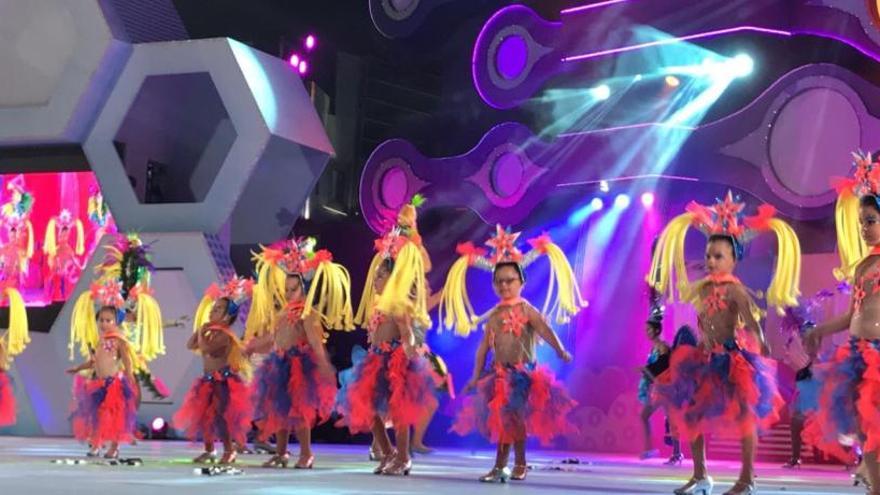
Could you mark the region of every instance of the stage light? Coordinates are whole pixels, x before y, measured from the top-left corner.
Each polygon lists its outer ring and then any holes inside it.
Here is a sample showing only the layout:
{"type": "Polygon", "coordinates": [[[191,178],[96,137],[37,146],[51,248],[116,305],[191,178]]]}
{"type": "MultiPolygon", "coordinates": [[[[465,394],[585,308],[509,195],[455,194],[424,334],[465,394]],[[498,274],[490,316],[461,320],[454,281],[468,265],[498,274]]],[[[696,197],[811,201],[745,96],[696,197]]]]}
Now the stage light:
{"type": "Polygon", "coordinates": [[[601,180],[599,184],[600,191],[604,193],[607,193],[610,189],[609,183],[605,180],[601,180]]]}
{"type": "Polygon", "coordinates": [[[161,417],[156,417],[151,423],[151,427],[154,432],[159,432],[163,430],[166,426],[166,421],[161,417]]]}
{"type": "Polygon", "coordinates": [[[307,63],[305,60],[301,60],[298,66],[298,70],[301,75],[303,75],[307,73],[308,67],[307,63]]]}
{"type": "Polygon", "coordinates": [[[590,94],[598,101],[604,101],[610,98],[611,92],[610,87],[604,84],[593,88],[590,90],[590,94]]]}
{"type": "Polygon", "coordinates": [[[630,204],[631,200],[629,196],[625,194],[620,194],[616,196],[614,203],[615,208],[619,209],[623,209],[627,208],[630,204]]]}
{"type": "Polygon", "coordinates": [[[305,40],[305,47],[309,50],[313,50],[316,45],[316,39],[314,35],[308,35],[305,40]]]}
{"type": "Polygon", "coordinates": [[[728,60],[726,64],[730,73],[734,77],[745,77],[752,73],[754,69],[754,60],[749,55],[743,54],[739,54],[728,60]]]}
{"type": "Polygon", "coordinates": [[[678,87],[680,84],[680,80],[676,77],[672,75],[668,75],[670,76],[666,76],[665,80],[666,84],[670,87],[678,87]]]}
{"type": "Polygon", "coordinates": [[[654,204],[655,198],[654,194],[650,192],[646,192],[641,195],[641,202],[644,207],[649,208],[654,204]]]}
{"type": "Polygon", "coordinates": [[[298,68],[300,62],[300,58],[297,53],[296,55],[295,53],[290,55],[289,60],[290,65],[296,68],[298,68]]]}
{"type": "Polygon", "coordinates": [[[634,78],[634,82],[638,82],[642,80],[643,79],[643,75],[641,74],[637,74],[634,78]]]}
{"type": "Polygon", "coordinates": [[[593,198],[589,203],[577,209],[569,215],[567,222],[570,227],[575,227],[581,224],[589,218],[594,213],[603,209],[604,203],[601,198],[593,198]]]}

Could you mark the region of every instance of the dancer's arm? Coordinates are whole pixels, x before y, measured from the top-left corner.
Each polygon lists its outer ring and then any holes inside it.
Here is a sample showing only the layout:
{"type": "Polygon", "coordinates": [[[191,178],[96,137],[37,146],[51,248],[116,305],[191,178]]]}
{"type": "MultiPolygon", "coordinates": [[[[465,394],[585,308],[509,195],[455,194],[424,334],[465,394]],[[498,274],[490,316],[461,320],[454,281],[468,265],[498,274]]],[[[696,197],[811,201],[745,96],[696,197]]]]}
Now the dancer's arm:
{"type": "Polygon", "coordinates": [[[551,346],[562,361],[569,362],[572,360],[571,354],[565,349],[558,336],[548,324],[542,314],[530,305],[526,305],[527,315],[529,319],[529,323],[539,336],[551,346]]]}
{"type": "Polygon", "coordinates": [[[117,350],[121,354],[120,358],[123,364],[124,372],[132,384],[135,384],[136,382],[134,374],[134,363],[133,363],[127,346],[130,345],[126,342],[122,342],[122,346],[117,350]]]}
{"type": "Polygon", "coordinates": [[[408,315],[403,315],[398,317],[394,317],[395,324],[396,324],[400,333],[401,344],[406,355],[410,358],[415,357],[416,353],[415,344],[415,338],[412,327],[412,318],[408,315]]]}
{"type": "Polygon", "coordinates": [[[255,337],[248,341],[245,346],[245,353],[249,356],[253,354],[265,354],[271,351],[274,343],[274,333],[267,333],[257,337],[255,337]]]}
{"type": "Polygon", "coordinates": [[[313,312],[306,317],[303,322],[307,339],[310,347],[316,358],[319,369],[325,374],[332,375],[335,373],[330,363],[329,357],[324,346],[324,329],[321,323],[321,318],[317,313],[313,312]]]}
{"type": "Polygon", "coordinates": [[[92,369],[94,366],[94,359],[89,359],[89,360],[77,366],[67,369],[66,373],[70,374],[74,374],[78,373],[83,370],[92,369]]]}
{"type": "Polygon", "coordinates": [[[485,366],[487,356],[489,348],[489,340],[491,333],[488,329],[484,331],[484,335],[476,352],[473,372],[471,378],[462,390],[462,393],[466,393],[475,387],[480,377],[485,366]]]}
{"type": "Polygon", "coordinates": [[[814,327],[807,332],[804,338],[804,342],[809,353],[815,353],[821,344],[821,340],[825,337],[848,329],[850,325],[854,311],[852,302],[851,300],[849,308],[845,313],[826,321],[814,327]]]}
{"type": "Polygon", "coordinates": [[[759,322],[755,319],[751,309],[753,304],[746,291],[745,287],[739,284],[731,284],[731,296],[735,305],[739,317],[744,324],[745,328],[754,335],[761,347],[761,353],[765,356],[770,355],[770,350],[759,322]]]}
{"type": "Polygon", "coordinates": [[[205,330],[202,328],[197,331],[193,332],[187,342],[186,346],[188,350],[198,350],[199,334],[205,330]]]}

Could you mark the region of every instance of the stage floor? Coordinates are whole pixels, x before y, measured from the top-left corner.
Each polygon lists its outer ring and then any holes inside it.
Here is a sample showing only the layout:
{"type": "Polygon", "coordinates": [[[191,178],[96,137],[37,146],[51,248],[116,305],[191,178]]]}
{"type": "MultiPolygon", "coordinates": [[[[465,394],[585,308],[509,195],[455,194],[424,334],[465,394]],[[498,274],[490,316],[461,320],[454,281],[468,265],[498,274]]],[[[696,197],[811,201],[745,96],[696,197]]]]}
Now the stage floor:
{"type": "MultiPolygon", "coordinates": [[[[267,456],[242,456],[238,464],[244,471],[243,475],[206,476],[194,474],[190,458],[198,453],[198,447],[182,442],[143,442],[137,446],[124,448],[125,457],[142,457],[145,463],[141,466],[70,465],[52,463],[52,459],[82,457],[85,449],[71,439],[0,437],[0,494],[91,494],[100,493],[127,494],[245,494],[278,495],[297,493],[360,494],[414,494],[511,493],[574,494],[640,494],[669,493],[689,477],[690,463],[677,467],[663,467],[660,460],[640,461],[626,457],[539,451],[531,452],[529,462],[534,466],[527,481],[500,486],[480,484],[474,479],[486,472],[492,463],[491,453],[443,449],[434,454],[416,457],[412,474],[405,478],[377,476],[370,473],[375,464],[368,461],[366,446],[316,445],[316,468],[308,471],[263,469],[258,466],[267,456]],[[582,461],[579,465],[561,464],[568,457],[582,461]]],[[[758,465],[759,493],[764,494],[822,494],[865,493],[851,486],[849,475],[841,467],[827,466],[807,467],[793,472],[769,465],[758,465]]],[[[736,466],[728,462],[710,463],[717,485],[715,493],[721,494],[730,487],[736,474],[736,466]]]]}

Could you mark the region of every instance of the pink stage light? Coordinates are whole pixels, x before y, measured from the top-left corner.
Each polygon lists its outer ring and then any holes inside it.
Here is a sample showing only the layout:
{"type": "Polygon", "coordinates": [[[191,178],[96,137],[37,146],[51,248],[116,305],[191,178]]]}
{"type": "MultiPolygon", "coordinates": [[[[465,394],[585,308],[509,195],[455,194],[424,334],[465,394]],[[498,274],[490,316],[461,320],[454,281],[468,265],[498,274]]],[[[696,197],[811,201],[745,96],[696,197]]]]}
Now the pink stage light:
{"type": "Polygon", "coordinates": [[[650,208],[654,204],[655,198],[654,194],[651,192],[646,192],[641,195],[641,201],[642,205],[646,208],[650,208]]]}
{"type": "Polygon", "coordinates": [[[300,57],[296,54],[294,53],[289,57],[289,61],[290,65],[296,68],[299,66],[300,62],[300,57]]]}
{"type": "Polygon", "coordinates": [[[308,66],[306,61],[302,59],[299,63],[298,68],[300,74],[302,75],[306,74],[308,70],[308,66]]]}
{"type": "Polygon", "coordinates": [[[166,425],[166,424],[165,420],[161,417],[157,417],[151,422],[151,426],[152,430],[157,432],[163,430],[166,425]]]}
{"type": "Polygon", "coordinates": [[[316,44],[316,37],[313,35],[308,35],[305,40],[305,46],[307,50],[311,50],[315,48],[316,44]]]}

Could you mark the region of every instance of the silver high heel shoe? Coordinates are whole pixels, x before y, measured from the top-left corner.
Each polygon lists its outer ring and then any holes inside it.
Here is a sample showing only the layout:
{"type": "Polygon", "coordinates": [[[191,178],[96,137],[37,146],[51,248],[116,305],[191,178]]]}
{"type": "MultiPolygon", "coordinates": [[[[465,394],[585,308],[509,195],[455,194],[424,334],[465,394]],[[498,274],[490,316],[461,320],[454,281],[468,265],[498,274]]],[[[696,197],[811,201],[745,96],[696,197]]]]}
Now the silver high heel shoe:
{"type": "Polygon", "coordinates": [[[673,491],[674,495],[711,495],[714,485],[714,481],[709,475],[701,479],[692,478],[683,486],[673,491]]]}
{"type": "Polygon", "coordinates": [[[511,471],[506,466],[502,468],[495,467],[488,473],[482,477],[478,478],[480,482],[489,483],[506,483],[511,477],[511,471]]]}

